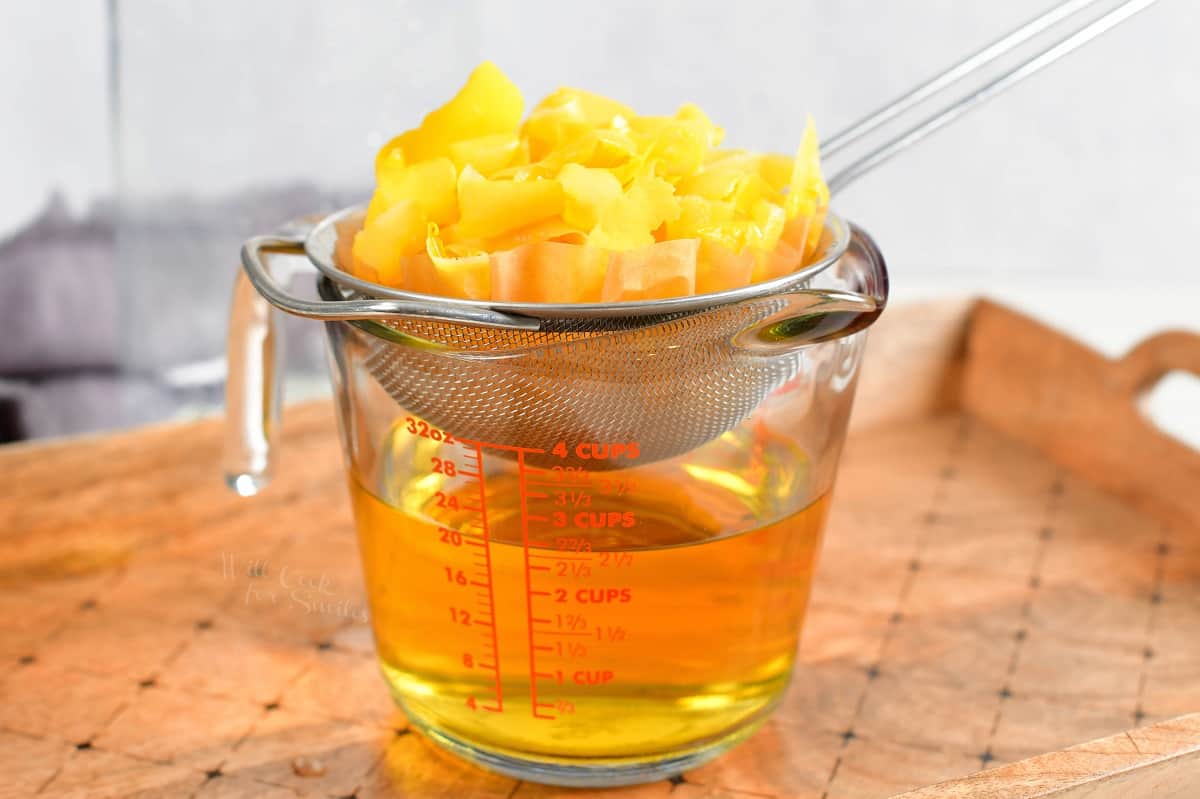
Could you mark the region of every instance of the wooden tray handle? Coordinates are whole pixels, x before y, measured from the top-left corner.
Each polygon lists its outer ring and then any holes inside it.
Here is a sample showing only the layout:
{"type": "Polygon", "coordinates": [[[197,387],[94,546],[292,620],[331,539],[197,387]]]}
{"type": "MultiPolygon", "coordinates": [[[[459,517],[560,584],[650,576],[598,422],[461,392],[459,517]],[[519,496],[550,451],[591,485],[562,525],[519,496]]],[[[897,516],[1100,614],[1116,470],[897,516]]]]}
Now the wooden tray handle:
{"type": "Polygon", "coordinates": [[[995,428],[1038,449],[1062,465],[1177,529],[1200,532],[1200,505],[1195,495],[1200,482],[1200,453],[1153,424],[1138,407],[1135,398],[1173,369],[1185,369],[1200,376],[1200,336],[1186,332],[1164,332],[1146,340],[1116,362],[1029,318],[986,300],[975,306],[967,329],[966,356],[961,393],[963,409],[995,428]]]}
{"type": "Polygon", "coordinates": [[[1170,371],[1181,370],[1200,377],[1200,335],[1181,331],[1169,331],[1154,336],[1143,341],[1117,363],[1116,377],[1129,393],[1138,396],[1151,388],[1170,371]]]}

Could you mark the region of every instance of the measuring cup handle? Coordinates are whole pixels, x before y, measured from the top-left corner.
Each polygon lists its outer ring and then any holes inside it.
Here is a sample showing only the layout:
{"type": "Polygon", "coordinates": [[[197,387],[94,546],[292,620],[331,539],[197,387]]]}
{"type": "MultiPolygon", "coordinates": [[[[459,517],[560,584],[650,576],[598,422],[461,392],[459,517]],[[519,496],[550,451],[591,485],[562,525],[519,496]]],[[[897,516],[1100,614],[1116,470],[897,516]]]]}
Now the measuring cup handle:
{"type": "MultiPolygon", "coordinates": [[[[227,375],[225,391],[225,434],[223,450],[222,469],[226,484],[240,495],[251,496],[262,490],[271,478],[271,443],[278,426],[282,393],[282,340],[276,328],[272,306],[264,297],[260,287],[247,270],[238,270],[234,289],[227,341],[227,375]]],[[[257,268],[274,289],[280,290],[263,258],[264,252],[295,255],[304,255],[304,237],[300,235],[257,237],[247,243],[257,268]]]]}
{"type": "Polygon", "coordinates": [[[826,274],[842,279],[854,290],[832,289],[803,289],[767,298],[747,301],[756,303],[769,302],[778,304],[781,299],[784,304],[742,331],[735,337],[733,343],[746,352],[770,356],[787,354],[810,345],[842,338],[865,329],[875,322],[886,306],[889,293],[889,280],[885,262],[876,244],[863,230],[852,225],[850,244],[842,258],[814,280],[821,280],[826,274]]]}

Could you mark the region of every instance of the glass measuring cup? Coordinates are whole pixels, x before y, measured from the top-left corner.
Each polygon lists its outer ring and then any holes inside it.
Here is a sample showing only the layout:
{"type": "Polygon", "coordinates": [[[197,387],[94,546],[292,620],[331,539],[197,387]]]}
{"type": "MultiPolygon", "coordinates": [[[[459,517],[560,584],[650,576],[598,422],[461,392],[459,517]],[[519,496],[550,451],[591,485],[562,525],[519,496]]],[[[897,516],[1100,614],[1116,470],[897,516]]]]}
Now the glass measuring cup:
{"type": "MultiPolygon", "coordinates": [[[[496,348],[424,319],[404,329],[383,314],[378,321],[358,317],[327,322],[337,410],[379,660],[387,683],[415,726],[441,745],[493,770],[536,781],[575,785],[611,785],[654,780],[700,763],[748,736],[780,700],[789,678],[865,339],[864,328],[881,312],[887,291],[885,264],[868,236],[833,219],[829,262],[734,332],[688,312],[584,337],[572,332],[548,342],[518,337],[496,348]],[[662,391],[662,373],[675,377],[680,363],[689,370],[688,384],[730,393],[731,376],[753,369],[770,376],[744,414],[718,426],[688,414],[690,399],[662,391]],[[627,347],[616,363],[581,373],[560,367],[574,358],[604,362],[595,347],[627,347]],[[605,406],[642,409],[645,418],[595,421],[605,406]],[[475,418],[462,411],[485,402],[489,411],[475,418]]],[[[269,311],[253,288],[242,285],[237,296],[231,340],[231,483],[250,494],[265,473],[272,394],[253,391],[270,386],[269,311]]],[[[340,307],[348,293],[329,279],[328,258],[333,242],[320,227],[310,235],[248,244],[247,272],[256,287],[287,310],[313,316],[340,307]],[[323,270],[319,303],[280,297],[255,249],[304,252],[323,270]]]]}

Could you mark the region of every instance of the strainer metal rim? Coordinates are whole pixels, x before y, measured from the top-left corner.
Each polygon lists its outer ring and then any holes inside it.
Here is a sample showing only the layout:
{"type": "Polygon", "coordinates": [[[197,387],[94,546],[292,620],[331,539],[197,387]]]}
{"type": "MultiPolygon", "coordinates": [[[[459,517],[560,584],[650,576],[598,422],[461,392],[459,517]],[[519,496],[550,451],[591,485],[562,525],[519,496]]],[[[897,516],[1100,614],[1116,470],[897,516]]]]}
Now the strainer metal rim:
{"type": "Polygon", "coordinates": [[[852,236],[852,226],[831,210],[826,214],[825,227],[834,236],[819,260],[794,272],[766,281],[717,292],[654,300],[599,303],[555,303],[509,302],[452,298],[395,289],[358,278],[341,269],[334,260],[339,225],[366,211],[366,204],[357,204],[327,215],[315,225],[305,238],[304,249],[308,258],[319,271],[333,282],[360,294],[374,298],[415,301],[464,310],[489,311],[541,319],[584,319],[656,316],[697,311],[789,291],[797,288],[837,262],[847,252],[852,236]]]}

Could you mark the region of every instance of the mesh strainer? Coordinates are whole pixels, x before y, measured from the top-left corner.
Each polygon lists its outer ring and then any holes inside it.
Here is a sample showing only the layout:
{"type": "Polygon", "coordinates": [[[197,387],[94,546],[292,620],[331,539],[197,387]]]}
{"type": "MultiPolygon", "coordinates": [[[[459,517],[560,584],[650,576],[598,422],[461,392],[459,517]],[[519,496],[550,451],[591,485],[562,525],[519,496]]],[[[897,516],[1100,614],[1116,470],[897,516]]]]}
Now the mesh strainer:
{"type": "MultiPolygon", "coordinates": [[[[849,335],[870,325],[882,310],[888,293],[884,263],[869,236],[835,217],[830,218],[821,260],[799,272],[765,283],[714,294],[650,302],[601,305],[502,304],[422,296],[365,283],[339,270],[332,260],[339,226],[352,226],[361,209],[347,209],[305,230],[252,239],[245,245],[231,324],[227,402],[226,479],[241,493],[255,493],[268,475],[269,442],[279,407],[270,304],[299,316],[349,322],[368,351],[368,367],[374,379],[406,409],[460,436],[513,446],[546,448],[558,439],[638,441],[643,459],[659,459],[685,452],[739,423],[772,391],[798,373],[804,345],[849,335]],[[304,254],[322,272],[317,302],[291,296],[274,280],[262,256],[268,252],[304,254]]],[[[979,86],[958,84],[1066,19],[1072,23],[1096,0],[1066,0],[823,142],[822,153],[828,158],[858,141],[868,141],[866,153],[842,167],[828,182],[834,194],[892,156],[1156,2],[1152,0],[1126,0],[979,86]],[[885,126],[952,86],[948,103],[892,134],[885,126]],[[883,143],[871,148],[869,137],[883,130],[883,143]]]]}
{"type": "Polygon", "coordinates": [[[369,373],[406,410],[459,437],[508,446],[549,450],[558,441],[637,442],[640,463],[682,454],[728,430],[748,416],[767,395],[797,374],[802,346],[843,336],[865,328],[880,314],[887,297],[884,262],[868,236],[835,217],[829,218],[822,257],[810,267],[775,280],[714,294],[643,302],[561,305],[454,300],[424,296],[365,283],[340,270],[332,259],[338,232],[354,231],[362,209],[349,209],[323,220],[304,236],[263,237],[249,241],[244,250],[246,274],[260,295],[287,312],[327,320],[346,320],[356,327],[369,373]],[[304,301],[289,295],[273,280],[261,252],[299,252],[301,247],[322,273],[319,302],[304,301]],[[846,288],[813,289],[809,284],[817,279],[846,288]]]}

